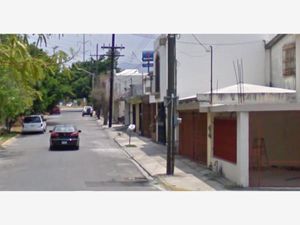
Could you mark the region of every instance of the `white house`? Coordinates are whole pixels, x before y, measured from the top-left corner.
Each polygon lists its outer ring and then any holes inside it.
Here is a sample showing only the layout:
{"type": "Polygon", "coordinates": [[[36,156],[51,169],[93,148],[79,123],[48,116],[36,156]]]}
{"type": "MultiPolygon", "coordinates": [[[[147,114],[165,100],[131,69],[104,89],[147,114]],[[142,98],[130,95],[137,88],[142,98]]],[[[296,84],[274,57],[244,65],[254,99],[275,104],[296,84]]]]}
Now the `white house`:
{"type": "MultiPolygon", "coordinates": [[[[269,38],[269,35],[259,34],[198,34],[194,35],[190,34],[183,34],[178,36],[176,43],[177,73],[177,95],[181,98],[189,97],[198,93],[208,92],[211,88],[211,73],[213,78],[212,89],[218,89],[227,86],[236,84],[239,80],[237,80],[233,64],[239,60],[243,65],[243,82],[248,83],[262,85],[266,85],[265,76],[265,40],[269,38]]],[[[162,35],[154,42],[154,78],[152,84],[152,94],[150,97],[150,103],[156,104],[157,123],[156,126],[157,133],[156,140],[164,144],[166,132],[166,116],[163,101],[166,95],[167,85],[167,70],[168,66],[167,51],[167,35],[162,35]]]]}
{"type": "MultiPolygon", "coordinates": [[[[185,34],[179,37],[176,42],[177,68],[177,90],[180,100],[178,111],[182,121],[178,130],[179,154],[187,156],[207,166],[240,185],[246,187],[267,187],[271,186],[288,187],[300,187],[300,140],[297,136],[300,132],[300,106],[299,102],[300,84],[300,51],[300,35],[277,35],[270,41],[266,41],[270,35],[198,35],[194,36],[185,34]],[[213,69],[213,93],[210,92],[211,64],[213,69]],[[212,95],[213,104],[207,102],[212,95]],[[239,69],[234,64],[239,60],[239,69]]],[[[166,35],[161,35],[155,43],[154,79],[152,85],[152,93],[149,103],[156,104],[157,126],[156,140],[160,139],[166,132],[164,122],[166,118],[163,100],[166,95],[167,83],[167,42],[166,35]]]]}
{"type": "Polygon", "coordinates": [[[125,124],[129,124],[129,110],[128,106],[126,106],[124,97],[128,92],[130,90],[131,86],[142,85],[143,81],[143,74],[137,69],[126,69],[118,73],[116,73],[114,80],[114,120],[117,121],[121,121],[125,123],[125,124]]]}
{"type": "Polygon", "coordinates": [[[289,89],[297,90],[299,99],[300,93],[300,79],[296,79],[300,76],[300,34],[278,34],[268,43],[266,45],[266,82],[269,86],[278,87],[289,89]]]}

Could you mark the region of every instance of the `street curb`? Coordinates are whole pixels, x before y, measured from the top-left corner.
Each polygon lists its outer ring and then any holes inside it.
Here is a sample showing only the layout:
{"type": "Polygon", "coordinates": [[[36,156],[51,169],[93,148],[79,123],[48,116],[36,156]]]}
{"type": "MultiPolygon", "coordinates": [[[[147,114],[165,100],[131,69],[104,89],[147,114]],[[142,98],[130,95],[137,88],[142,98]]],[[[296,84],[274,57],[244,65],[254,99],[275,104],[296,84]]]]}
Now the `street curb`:
{"type": "MultiPolygon", "coordinates": [[[[125,155],[133,162],[144,176],[149,180],[156,180],[165,190],[166,191],[195,191],[197,190],[192,190],[179,187],[178,187],[175,185],[169,183],[162,177],[158,175],[156,176],[151,174],[147,169],[143,167],[143,165],[138,162],[130,152],[126,150],[126,147],[122,145],[116,140],[118,136],[115,136],[115,138],[109,130],[107,132],[108,134],[113,140],[122,150],[125,155]]],[[[97,123],[102,127],[104,126],[97,120],[97,123]]]]}
{"type": "MultiPolygon", "coordinates": [[[[116,139],[117,138],[113,138],[113,139],[120,147],[130,159],[132,159],[135,164],[137,165],[140,170],[148,175],[149,178],[150,176],[152,180],[155,179],[167,190],[165,191],[191,191],[193,190],[183,189],[185,188],[176,187],[176,186],[169,183],[162,178],[158,176],[152,176],[150,172],[141,165],[126,149],[126,148],[119,143],[116,139]]],[[[147,176],[146,178],[148,179],[147,176]]]]}
{"type": "Polygon", "coordinates": [[[10,138],[1,144],[0,143],[0,147],[3,147],[8,145],[20,136],[20,134],[18,134],[15,136],[10,138]]]}
{"type": "Polygon", "coordinates": [[[157,178],[162,185],[168,190],[166,191],[194,191],[192,190],[186,189],[178,187],[177,187],[174,185],[170,184],[160,177],[157,177],[157,178]]]}
{"type": "Polygon", "coordinates": [[[118,143],[118,145],[123,151],[133,162],[142,173],[148,180],[154,180],[153,176],[134,158],[133,155],[130,154],[125,148],[125,147],[120,144],[116,139],[117,138],[112,138],[117,145],[118,143]]]}

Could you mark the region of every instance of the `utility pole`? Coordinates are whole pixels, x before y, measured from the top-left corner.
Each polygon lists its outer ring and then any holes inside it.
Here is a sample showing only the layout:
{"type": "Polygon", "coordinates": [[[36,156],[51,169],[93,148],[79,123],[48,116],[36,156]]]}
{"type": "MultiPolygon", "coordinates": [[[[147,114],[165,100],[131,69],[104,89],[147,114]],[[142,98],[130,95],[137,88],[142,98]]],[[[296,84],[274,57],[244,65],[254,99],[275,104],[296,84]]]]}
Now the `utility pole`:
{"type": "Polygon", "coordinates": [[[211,77],[210,86],[210,103],[212,106],[213,102],[213,49],[212,45],[208,46],[210,47],[211,59],[211,75],[210,79],[211,77]]]}
{"type": "Polygon", "coordinates": [[[110,46],[103,46],[100,48],[105,49],[109,49],[111,50],[110,54],[106,54],[106,56],[110,56],[111,58],[111,67],[110,84],[110,88],[109,105],[109,128],[113,127],[112,126],[112,122],[113,104],[113,94],[114,76],[114,70],[115,60],[114,60],[116,56],[124,56],[122,55],[115,55],[115,49],[123,49],[126,47],[120,46],[115,46],[115,34],[112,34],[112,45],[110,46]]]}
{"type": "MultiPolygon", "coordinates": [[[[82,43],[83,47],[83,53],[82,51],[83,55],[83,62],[85,62],[85,54],[86,52],[85,47],[86,43],[90,42],[88,41],[86,41],[85,36],[85,34],[83,34],[83,39],[82,43]]],[[[80,41],[79,43],[81,43],[80,41]]]]}
{"type": "Polygon", "coordinates": [[[96,47],[96,54],[92,55],[94,54],[90,54],[91,57],[95,56],[97,61],[102,58],[99,56],[103,56],[105,55],[101,55],[97,52],[99,51],[99,46],[97,42],[96,47]]]}
{"type": "Polygon", "coordinates": [[[99,46],[97,42],[96,47],[96,54],[94,55],[90,54],[91,57],[95,56],[96,58],[96,70],[95,74],[98,75],[98,60],[102,59],[98,56],[102,56],[104,55],[100,55],[98,54],[99,48],[98,50],[99,46]]]}
{"type": "Polygon", "coordinates": [[[168,87],[166,100],[167,104],[167,127],[168,131],[167,140],[167,172],[166,170],[167,175],[174,175],[175,151],[175,122],[177,119],[176,113],[177,101],[177,94],[176,87],[177,89],[176,60],[176,34],[168,34],[168,87]]]}

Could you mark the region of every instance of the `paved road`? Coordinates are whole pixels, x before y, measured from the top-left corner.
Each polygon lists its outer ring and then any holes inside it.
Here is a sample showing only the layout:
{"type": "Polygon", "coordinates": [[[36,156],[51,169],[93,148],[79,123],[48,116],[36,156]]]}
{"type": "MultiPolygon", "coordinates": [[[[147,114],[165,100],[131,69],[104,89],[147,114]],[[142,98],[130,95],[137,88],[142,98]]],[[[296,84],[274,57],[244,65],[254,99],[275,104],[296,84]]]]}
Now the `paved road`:
{"type": "Polygon", "coordinates": [[[128,158],[115,142],[109,138],[107,134],[97,123],[93,117],[82,117],[80,112],[65,111],[59,116],[48,118],[48,130],[52,128],[54,124],[67,123],[72,123],[82,130],[80,144],[80,150],[49,151],[49,132],[42,134],[21,135],[3,149],[0,149],[0,190],[13,191],[69,191],[92,190],[116,190],[120,191],[124,190],[138,191],[158,190],[158,186],[153,182],[149,182],[143,175],[133,162],[128,158]]]}

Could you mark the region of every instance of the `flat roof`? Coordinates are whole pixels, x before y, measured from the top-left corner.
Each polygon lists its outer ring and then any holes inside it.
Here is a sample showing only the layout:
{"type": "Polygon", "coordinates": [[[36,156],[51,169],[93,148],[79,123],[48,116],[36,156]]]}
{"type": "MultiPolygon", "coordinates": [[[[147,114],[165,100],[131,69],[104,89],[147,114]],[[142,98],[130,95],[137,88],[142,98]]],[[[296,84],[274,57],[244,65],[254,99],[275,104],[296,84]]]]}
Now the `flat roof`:
{"type": "MultiPolygon", "coordinates": [[[[237,84],[233,85],[218,89],[213,90],[213,94],[236,94],[241,93],[241,90],[243,94],[251,93],[294,93],[297,91],[293,90],[280,88],[272,87],[265,86],[252,84],[245,83],[239,84],[237,84]]],[[[203,93],[201,93],[198,95],[204,94],[208,94],[211,92],[207,92],[203,93]]]]}
{"type": "MultiPolygon", "coordinates": [[[[138,69],[126,69],[118,73],[116,73],[116,76],[136,76],[143,75],[138,69]]],[[[145,75],[147,74],[143,74],[145,75]]]]}
{"type": "Polygon", "coordinates": [[[218,104],[211,105],[207,104],[208,105],[203,105],[199,104],[199,111],[202,112],[240,112],[261,111],[300,111],[300,103],[283,103],[277,104],[273,103],[265,103],[261,104],[236,104],[232,105],[218,104]]]}

